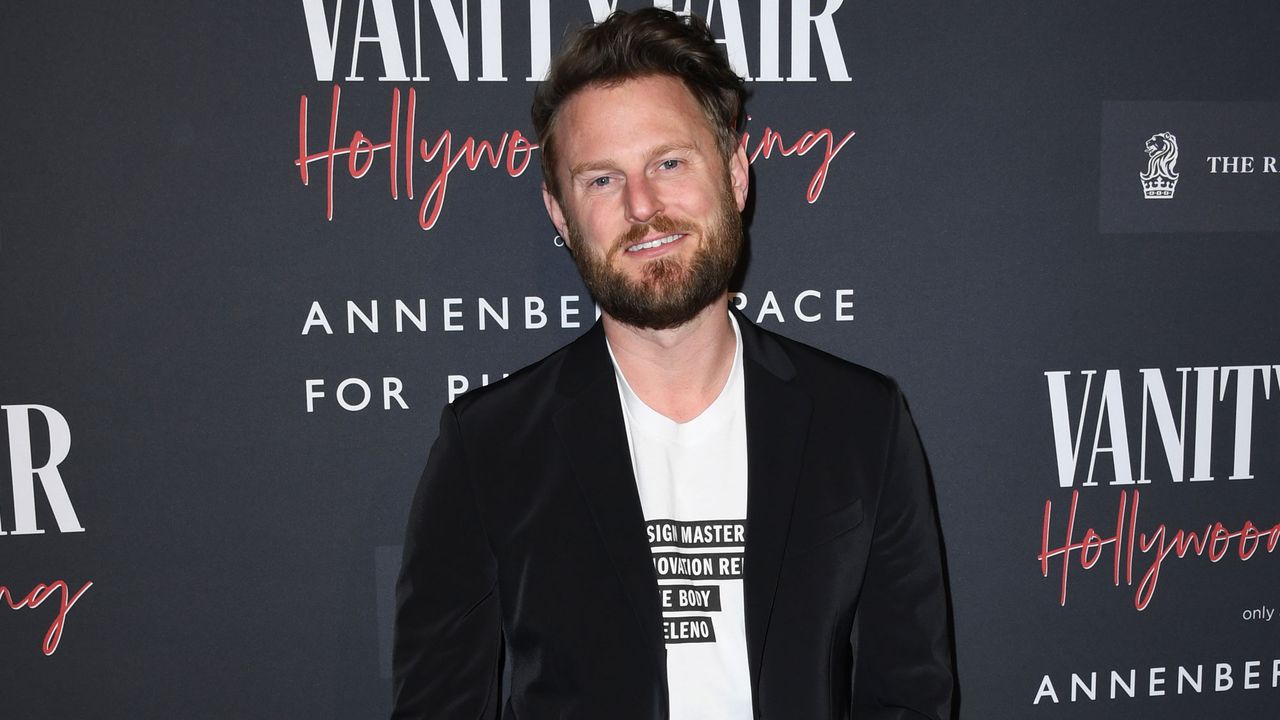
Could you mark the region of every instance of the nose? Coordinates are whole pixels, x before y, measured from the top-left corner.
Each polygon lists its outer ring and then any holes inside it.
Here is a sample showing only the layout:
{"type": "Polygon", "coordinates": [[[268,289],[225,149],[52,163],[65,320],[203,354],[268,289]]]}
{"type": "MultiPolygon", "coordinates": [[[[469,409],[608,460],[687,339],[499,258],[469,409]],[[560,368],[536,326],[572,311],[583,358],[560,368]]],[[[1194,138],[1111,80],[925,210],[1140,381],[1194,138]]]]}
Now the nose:
{"type": "Polygon", "coordinates": [[[664,209],[664,205],[657,191],[647,176],[641,175],[634,178],[627,178],[625,197],[627,220],[632,223],[647,223],[664,209]]]}

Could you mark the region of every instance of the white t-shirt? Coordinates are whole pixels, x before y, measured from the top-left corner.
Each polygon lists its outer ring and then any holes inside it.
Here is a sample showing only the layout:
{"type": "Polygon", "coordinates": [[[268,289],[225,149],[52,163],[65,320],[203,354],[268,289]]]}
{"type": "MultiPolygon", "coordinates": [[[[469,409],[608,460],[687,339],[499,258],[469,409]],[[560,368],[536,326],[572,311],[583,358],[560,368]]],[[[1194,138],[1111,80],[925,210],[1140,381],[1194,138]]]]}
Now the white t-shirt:
{"type": "Polygon", "coordinates": [[[738,340],[732,370],[718,398],[696,418],[680,424],[649,408],[632,390],[614,360],[633,465],[662,602],[663,633],[666,646],[671,720],[750,720],[753,712],[745,634],[742,570],[745,545],[747,494],[747,458],[742,343],[736,320],[729,315],[738,340]]]}

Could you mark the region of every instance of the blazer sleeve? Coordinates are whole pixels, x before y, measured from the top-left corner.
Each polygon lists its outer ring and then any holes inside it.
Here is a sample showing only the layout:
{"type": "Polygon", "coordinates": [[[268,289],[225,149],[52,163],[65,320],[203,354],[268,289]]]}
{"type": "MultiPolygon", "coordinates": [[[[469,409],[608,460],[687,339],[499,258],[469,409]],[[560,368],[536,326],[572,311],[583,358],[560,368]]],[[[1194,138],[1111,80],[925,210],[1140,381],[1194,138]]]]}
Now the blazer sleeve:
{"type": "Polygon", "coordinates": [[[882,490],[867,568],[852,637],[855,666],[853,693],[854,717],[879,720],[920,719],[945,720],[950,717],[954,684],[949,614],[938,525],[925,458],[916,430],[902,397],[895,387],[882,490]]]}
{"type": "Polygon", "coordinates": [[[393,649],[393,719],[409,718],[490,719],[497,718],[501,692],[500,674],[503,651],[496,562],[482,524],[457,415],[451,405],[442,414],[440,430],[412,502],[396,592],[397,605],[393,649]]]}

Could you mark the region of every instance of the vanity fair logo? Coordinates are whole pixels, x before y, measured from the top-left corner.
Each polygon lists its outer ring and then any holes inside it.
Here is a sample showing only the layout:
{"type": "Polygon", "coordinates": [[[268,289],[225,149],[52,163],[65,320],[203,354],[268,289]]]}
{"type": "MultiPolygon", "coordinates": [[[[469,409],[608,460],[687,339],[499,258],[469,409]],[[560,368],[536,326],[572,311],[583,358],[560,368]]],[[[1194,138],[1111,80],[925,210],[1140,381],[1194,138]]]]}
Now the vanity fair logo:
{"type": "MultiPolygon", "coordinates": [[[[324,190],[324,218],[335,218],[335,189],[363,179],[382,185],[392,201],[415,201],[419,229],[431,232],[440,220],[450,183],[469,172],[515,179],[523,175],[539,145],[517,127],[479,130],[459,126],[456,101],[425,83],[541,81],[551,64],[553,43],[568,28],[588,19],[599,23],[616,11],[653,6],[682,14],[703,13],[735,73],[753,83],[808,82],[851,82],[836,16],[844,0],[794,0],[786,5],[775,1],[756,5],[723,0],[699,5],[671,0],[589,0],[556,4],[554,20],[551,0],[525,2],[422,0],[302,0],[301,30],[305,30],[314,79],[330,86],[298,96],[297,152],[292,161],[303,186],[310,186],[317,173],[324,190]],[[388,110],[367,116],[369,92],[360,88],[371,81],[403,84],[380,90],[388,110]],[[521,43],[527,37],[529,54],[511,52],[521,43]]],[[[822,193],[831,163],[856,132],[827,126],[779,127],[783,119],[743,128],[742,142],[751,160],[819,158],[804,192],[807,203],[816,203],[822,193]]],[[[512,100],[512,108],[528,102],[512,100]]]]}
{"type": "MultiPolygon", "coordinates": [[[[408,2],[401,0],[358,0],[344,9],[344,1],[302,0],[303,14],[316,81],[333,82],[340,57],[350,62],[345,81],[365,81],[366,66],[381,64],[380,82],[430,82],[428,55],[444,53],[456,81],[508,81],[512,62],[504,50],[503,35],[527,34],[529,51],[525,81],[541,81],[551,62],[552,41],[560,32],[558,24],[553,22],[551,0],[528,0],[526,8],[521,3],[490,0],[461,4],[440,0],[408,2]],[[480,63],[478,78],[471,63],[472,52],[478,52],[480,63]],[[361,49],[367,50],[361,63],[361,49]]],[[[750,82],[817,81],[810,62],[815,41],[830,81],[851,81],[834,17],[844,0],[791,0],[786,18],[778,1],[759,4],[758,36],[753,35],[738,0],[711,1],[696,8],[689,0],[679,4],[672,0],[654,0],[650,3],[620,3],[616,0],[589,0],[575,4],[575,10],[598,24],[616,10],[635,10],[647,4],[687,15],[697,10],[723,35],[716,40],[724,45],[733,70],[750,82]],[[784,37],[790,41],[789,69],[783,69],[784,37]]]]}
{"type": "Polygon", "coordinates": [[[1179,153],[1177,138],[1171,133],[1166,131],[1151,136],[1145,143],[1145,150],[1148,157],[1147,171],[1139,173],[1142,185],[1143,194],[1146,199],[1171,199],[1174,195],[1179,176],[1175,169],[1179,153]]]}
{"type": "MultiPolygon", "coordinates": [[[[58,468],[68,457],[71,445],[70,427],[64,416],[52,407],[33,404],[0,405],[4,412],[7,430],[14,524],[12,531],[5,529],[4,520],[0,517],[0,536],[44,535],[37,521],[35,488],[37,478],[60,533],[81,533],[85,531],[78,518],[58,468]],[[47,431],[47,458],[37,467],[34,459],[32,419],[39,415],[47,431]]],[[[13,611],[37,609],[56,596],[57,604],[56,613],[43,638],[42,649],[45,656],[53,655],[60,643],[67,614],[93,584],[90,580],[76,590],[64,579],[37,584],[23,596],[6,585],[0,583],[0,601],[13,611]]]]}
{"type": "MultiPolygon", "coordinates": [[[[1059,491],[1071,490],[1068,497],[1049,497],[1044,501],[1038,559],[1042,576],[1057,575],[1059,605],[1068,603],[1068,581],[1072,571],[1108,573],[1113,586],[1134,587],[1133,607],[1141,612],[1153,601],[1165,563],[1190,565],[1199,559],[1212,563],[1236,560],[1264,566],[1280,546],[1280,525],[1273,508],[1261,506],[1243,512],[1225,509],[1222,520],[1205,515],[1183,527],[1161,521],[1142,506],[1142,498],[1205,482],[1232,483],[1255,480],[1254,443],[1255,410],[1271,416],[1272,378],[1280,379],[1280,364],[1139,369],[1126,382],[1120,369],[1100,371],[1045,371],[1059,491]],[[1117,490],[1098,506],[1099,476],[1117,490]],[[1214,435],[1225,430],[1233,436],[1230,443],[1214,443],[1214,435]],[[1135,417],[1141,418],[1136,436],[1130,433],[1135,417]],[[1086,427],[1092,430],[1092,443],[1086,434],[1086,427]]],[[[1263,483],[1274,477],[1273,467],[1262,467],[1263,483]]]]}

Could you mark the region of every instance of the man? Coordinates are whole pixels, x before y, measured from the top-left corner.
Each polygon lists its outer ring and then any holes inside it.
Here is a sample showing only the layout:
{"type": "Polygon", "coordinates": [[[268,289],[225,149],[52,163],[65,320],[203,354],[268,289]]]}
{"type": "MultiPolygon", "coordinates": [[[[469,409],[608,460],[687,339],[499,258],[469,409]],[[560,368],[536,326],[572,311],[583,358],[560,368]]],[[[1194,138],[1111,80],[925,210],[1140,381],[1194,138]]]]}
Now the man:
{"type": "Polygon", "coordinates": [[[616,14],[570,41],[537,91],[532,114],[543,150],[545,206],[603,312],[600,322],[580,339],[502,382],[467,394],[444,411],[440,431],[412,507],[399,587],[395,655],[395,717],[486,718],[499,717],[505,672],[510,684],[503,717],[614,720],[632,718],[715,719],[942,718],[949,716],[952,676],[939,543],[923,454],[898,389],[881,375],[756,328],[728,308],[728,282],[740,254],[749,165],[735,131],[745,94],[703,22],[656,10],[616,14]]]}

